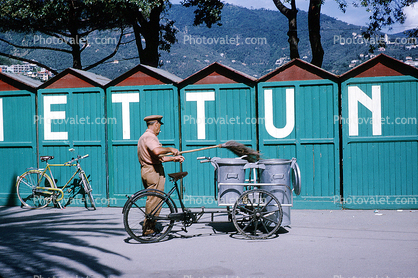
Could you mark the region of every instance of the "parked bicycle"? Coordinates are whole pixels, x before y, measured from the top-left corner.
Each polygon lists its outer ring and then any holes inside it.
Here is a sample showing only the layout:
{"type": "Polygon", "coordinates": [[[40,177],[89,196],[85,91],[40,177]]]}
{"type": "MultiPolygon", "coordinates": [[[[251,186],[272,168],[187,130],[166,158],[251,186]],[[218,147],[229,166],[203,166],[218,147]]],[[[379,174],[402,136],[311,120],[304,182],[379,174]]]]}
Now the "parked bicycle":
{"type": "MultiPolygon", "coordinates": [[[[80,160],[88,157],[88,154],[83,156],[78,155],[78,156],[62,164],[49,164],[48,160],[53,160],[54,156],[41,156],[40,160],[47,163],[45,169],[30,169],[17,178],[16,187],[18,197],[22,204],[22,207],[33,209],[43,208],[52,202],[56,206],[63,208],[61,201],[64,199],[65,191],[71,194],[64,207],[70,204],[71,202],[77,194],[82,194],[84,203],[86,208],[95,210],[96,208],[92,192],[92,188],[84,170],[80,167],[80,160]],[[74,173],[66,183],[62,187],[57,186],[56,181],[54,178],[51,167],[74,167],[74,173]],[[77,174],[79,178],[76,178],[77,174]]],[[[74,149],[70,149],[70,151],[74,151],[74,149]]]]}
{"type": "MultiPolygon", "coordinates": [[[[176,222],[181,222],[183,226],[183,230],[187,232],[187,227],[199,221],[199,220],[205,212],[204,208],[197,212],[193,212],[184,205],[178,185],[178,181],[187,176],[187,172],[172,173],[168,175],[173,183],[173,187],[166,193],[162,191],[154,189],[146,189],[139,191],[131,196],[126,202],[122,211],[125,230],[133,239],[143,243],[151,243],[163,240],[171,231],[176,222]],[[146,212],[145,208],[145,204],[148,197],[155,197],[159,199],[158,203],[151,212],[146,212]],[[144,222],[155,224],[155,232],[151,234],[144,233],[144,222]],[[180,208],[179,210],[172,197],[176,192],[180,208]]],[[[240,234],[250,239],[264,239],[276,234],[280,227],[283,217],[282,205],[276,197],[271,193],[265,190],[259,188],[257,183],[243,183],[238,185],[244,186],[246,189],[239,197],[234,204],[232,211],[227,206],[228,219],[233,222],[234,226],[240,234]]],[[[207,157],[197,158],[206,160],[201,162],[215,162],[207,157]]]]}

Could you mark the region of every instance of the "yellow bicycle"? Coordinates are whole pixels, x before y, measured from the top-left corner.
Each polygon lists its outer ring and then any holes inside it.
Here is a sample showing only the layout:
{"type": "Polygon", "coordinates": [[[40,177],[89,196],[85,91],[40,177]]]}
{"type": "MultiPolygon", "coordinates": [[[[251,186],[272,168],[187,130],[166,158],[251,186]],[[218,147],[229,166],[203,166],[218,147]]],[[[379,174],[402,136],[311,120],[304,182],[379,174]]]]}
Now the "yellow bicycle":
{"type": "MultiPolygon", "coordinates": [[[[52,202],[56,205],[63,209],[61,202],[64,197],[64,189],[73,194],[72,195],[64,206],[68,205],[78,193],[83,195],[82,201],[83,200],[86,208],[95,210],[96,208],[90,184],[88,178],[80,165],[79,161],[88,157],[88,154],[83,156],[78,155],[77,158],[74,158],[69,161],[62,164],[49,164],[48,161],[53,159],[53,156],[41,156],[40,159],[48,165],[43,169],[30,169],[17,178],[16,186],[18,198],[20,199],[23,207],[34,209],[43,208],[52,202]],[[75,171],[71,178],[67,182],[64,186],[58,187],[51,171],[51,167],[74,167],[75,171]],[[75,178],[78,173],[79,179],[75,178]],[[47,173],[49,170],[49,176],[47,173]]],[[[72,152],[74,149],[70,149],[72,152]]]]}

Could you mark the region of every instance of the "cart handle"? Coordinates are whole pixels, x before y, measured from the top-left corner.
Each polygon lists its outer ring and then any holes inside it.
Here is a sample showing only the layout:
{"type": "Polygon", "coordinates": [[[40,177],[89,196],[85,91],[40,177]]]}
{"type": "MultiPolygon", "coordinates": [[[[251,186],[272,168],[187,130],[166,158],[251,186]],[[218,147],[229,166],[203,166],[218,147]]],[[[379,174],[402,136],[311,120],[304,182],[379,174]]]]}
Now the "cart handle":
{"type": "Polygon", "coordinates": [[[197,157],[197,160],[201,160],[200,163],[205,163],[210,162],[210,157],[197,157]]]}

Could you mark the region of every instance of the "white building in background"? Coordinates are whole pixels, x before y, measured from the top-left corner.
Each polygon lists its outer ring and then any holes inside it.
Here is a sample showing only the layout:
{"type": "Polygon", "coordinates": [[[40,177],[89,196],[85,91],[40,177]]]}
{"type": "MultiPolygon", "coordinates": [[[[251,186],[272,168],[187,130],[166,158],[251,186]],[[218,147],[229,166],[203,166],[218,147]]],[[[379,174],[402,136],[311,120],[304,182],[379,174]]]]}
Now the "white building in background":
{"type": "Polygon", "coordinates": [[[52,77],[52,73],[47,70],[43,68],[41,68],[35,64],[30,63],[26,62],[23,62],[23,64],[16,64],[8,66],[9,65],[0,65],[0,72],[8,72],[16,74],[19,74],[46,81],[51,77],[52,77]]]}

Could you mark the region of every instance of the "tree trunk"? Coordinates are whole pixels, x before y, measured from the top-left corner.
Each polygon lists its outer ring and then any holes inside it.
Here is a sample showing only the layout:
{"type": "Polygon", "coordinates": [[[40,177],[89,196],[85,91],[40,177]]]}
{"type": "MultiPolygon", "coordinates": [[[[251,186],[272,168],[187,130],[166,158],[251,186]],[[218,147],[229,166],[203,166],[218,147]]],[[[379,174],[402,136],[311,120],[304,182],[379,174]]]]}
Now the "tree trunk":
{"type": "Polygon", "coordinates": [[[321,42],[320,29],[320,13],[322,0],[310,0],[308,15],[309,33],[309,38],[311,46],[312,54],[312,59],[311,63],[319,67],[322,67],[324,52],[321,42]]]}
{"type": "Polygon", "coordinates": [[[76,9],[74,6],[74,2],[70,1],[69,2],[70,6],[69,13],[69,20],[70,24],[69,27],[69,31],[70,35],[69,40],[70,41],[66,43],[71,47],[71,52],[73,59],[73,68],[76,69],[82,69],[81,56],[81,50],[79,42],[78,26],[78,22],[76,19],[78,18],[76,14],[76,9]]]}
{"type": "Polygon", "coordinates": [[[149,65],[155,67],[159,67],[159,60],[160,54],[159,56],[160,34],[160,18],[163,7],[161,3],[161,6],[156,7],[151,10],[150,16],[149,20],[146,25],[147,30],[146,37],[144,32],[144,36],[146,45],[144,49],[143,53],[140,54],[140,58],[141,64],[149,65]]]}
{"type": "MultiPolygon", "coordinates": [[[[290,58],[292,59],[299,58],[298,45],[299,39],[297,33],[297,12],[296,8],[294,11],[293,8],[289,14],[288,20],[289,24],[289,29],[288,34],[287,32],[289,38],[288,40],[290,48],[290,58]]],[[[291,1],[294,2],[294,0],[291,1]]]]}
{"type": "Polygon", "coordinates": [[[160,16],[163,9],[162,5],[152,9],[150,15],[149,19],[144,18],[140,10],[132,20],[132,24],[136,42],[140,63],[146,65],[157,67],[159,66],[159,55],[160,31],[160,16]],[[144,45],[142,40],[145,41],[144,45]]]}
{"type": "Polygon", "coordinates": [[[296,7],[295,0],[291,0],[291,9],[290,9],[283,5],[283,3],[279,0],[273,0],[274,3],[280,12],[287,17],[288,20],[289,30],[287,34],[289,38],[288,40],[290,48],[290,59],[299,58],[298,45],[299,39],[297,33],[297,12],[298,12],[296,7]]]}
{"type": "MultiPolygon", "coordinates": [[[[74,41],[76,42],[70,44],[72,50],[71,51],[73,59],[73,68],[76,69],[82,69],[81,58],[81,51],[80,46],[78,41],[74,41]]],[[[72,38],[70,39],[74,39],[76,38],[72,38]]]]}
{"type": "Polygon", "coordinates": [[[135,42],[137,47],[138,54],[140,58],[140,62],[142,61],[141,56],[141,54],[143,51],[142,41],[141,28],[136,19],[137,18],[134,18],[131,23],[132,25],[135,38],[135,42]]]}

